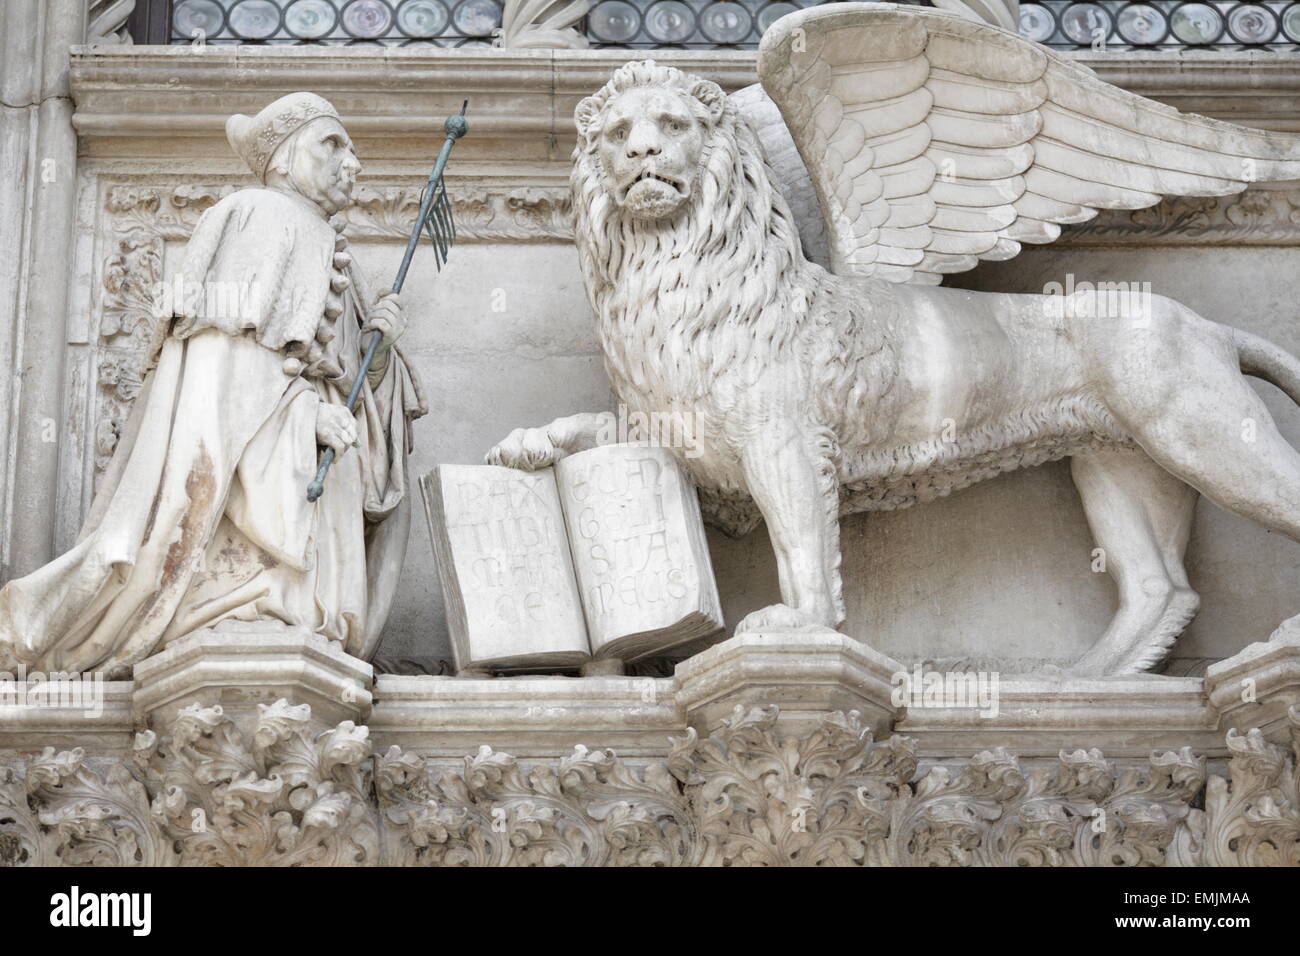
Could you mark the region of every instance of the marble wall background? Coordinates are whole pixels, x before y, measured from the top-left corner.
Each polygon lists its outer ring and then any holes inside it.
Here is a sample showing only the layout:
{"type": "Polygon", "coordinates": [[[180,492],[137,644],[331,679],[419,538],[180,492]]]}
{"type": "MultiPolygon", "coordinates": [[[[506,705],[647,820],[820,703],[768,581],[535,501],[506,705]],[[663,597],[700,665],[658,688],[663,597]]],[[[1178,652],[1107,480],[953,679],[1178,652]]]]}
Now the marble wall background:
{"type": "MultiPolygon", "coordinates": [[[[900,512],[849,517],[843,531],[849,633],[897,657],[1071,660],[1101,634],[1112,612],[1115,593],[1108,577],[1091,571],[1093,544],[1064,461],[994,479],[937,502],[900,512]]],[[[413,322],[407,345],[429,388],[433,413],[418,425],[412,467],[422,471],[439,462],[476,462],[489,446],[516,425],[542,423],[561,414],[614,407],[570,245],[491,244],[460,247],[443,278],[421,269],[408,286],[413,322]],[[506,305],[501,313],[492,312],[493,296],[506,305]]],[[[1150,282],[1153,292],[1177,297],[1206,316],[1259,333],[1300,352],[1296,304],[1300,299],[1300,247],[1072,247],[1030,250],[1010,264],[987,264],[959,281],[968,288],[1031,292],[1073,273],[1080,280],[1150,282]]],[[[1300,547],[1201,500],[1189,553],[1192,582],[1203,596],[1203,611],[1174,649],[1178,658],[1221,658],[1267,636],[1282,619],[1300,610],[1300,547]]],[[[413,536],[399,600],[380,651],[383,658],[449,656],[427,531],[419,526],[413,536]]],[[[710,546],[728,621],[777,599],[775,567],[764,527],[739,541],[711,532],[710,546]]],[[[1260,381],[1258,387],[1288,436],[1300,445],[1300,412],[1278,390],[1260,381]]],[[[361,255],[373,273],[394,257],[392,249],[370,247],[361,255]]]]}
{"type": "MultiPolygon", "coordinates": [[[[254,110],[286,89],[314,88],[338,102],[358,143],[372,204],[361,212],[353,248],[379,288],[398,263],[410,211],[385,201],[386,190],[417,190],[441,117],[465,92],[474,96],[474,127],[453,164],[451,192],[465,204],[464,237],[441,276],[424,249],[405,287],[412,326],[404,346],[425,379],[433,414],[416,425],[415,473],[441,462],[472,463],[513,427],[614,406],[560,202],[567,176],[572,107],[628,55],[627,51],[475,51],[430,57],[417,51],[208,50],[78,48],[71,64],[78,136],[74,238],[64,262],[69,297],[65,336],[31,361],[62,366],[56,485],[48,489],[40,518],[11,491],[6,544],[15,567],[49,558],[16,532],[54,512],[53,550],[70,547],[89,502],[102,428],[108,349],[130,342],[104,326],[124,313],[107,280],[117,258],[119,273],[138,277],[153,249],[170,270],[201,204],[222,189],[249,182],[225,146],[220,127],[230,112],[254,110]],[[112,190],[161,191],[162,205],[112,205],[112,190]]],[[[850,518],[844,526],[847,632],[899,658],[954,658],[984,661],[1071,660],[1097,637],[1111,614],[1115,594],[1108,578],[1090,570],[1092,544],[1064,462],[1003,477],[907,512],[850,518]]],[[[1031,292],[1067,278],[1143,281],[1214,319],[1250,328],[1299,353],[1300,186],[1226,202],[1195,200],[1088,229],[1065,245],[1029,250],[1009,264],[991,263],[954,281],[968,288],[1031,292]]],[[[1300,609],[1300,547],[1201,502],[1190,550],[1192,581],[1203,596],[1203,611],[1175,648],[1176,670],[1233,654],[1300,609]]],[[[1113,82],[1189,109],[1261,126],[1295,129],[1300,111],[1300,75],[1277,58],[1244,52],[1187,60],[1123,54],[1080,58],[1113,82]]],[[[400,590],[379,655],[384,664],[430,670],[450,656],[427,528],[414,526],[400,590]]],[[[727,620],[775,600],[776,578],[764,528],[740,541],[709,536],[727,620]]],[[[752,82],[752,57],[661,50],[661,57],[717,80],[730,90],[752,82]]],[[[1300,445],[1300,414],[1275,388],[1259,384],[1286,433],[1300,445]]],[[[10,465],[25,476],[25,452],[12,445],[10,465]]]]}

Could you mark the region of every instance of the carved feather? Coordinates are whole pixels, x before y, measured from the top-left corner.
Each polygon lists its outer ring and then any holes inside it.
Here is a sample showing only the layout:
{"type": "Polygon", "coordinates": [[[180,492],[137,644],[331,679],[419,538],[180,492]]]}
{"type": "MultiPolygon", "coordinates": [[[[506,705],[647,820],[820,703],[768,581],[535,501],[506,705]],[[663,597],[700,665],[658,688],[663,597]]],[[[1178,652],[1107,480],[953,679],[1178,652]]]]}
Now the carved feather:
{"type": "Polygon", "coordinates": [[[985,260],[1013,258],[1022,243],[1049,243],[1059,237],[1060,225],[1087,221],[1100,209],[1137,209],[1153,205],[1166,196],[1220,196],[1242,191],[1250,181],[1300,178],[1300,136],[1255,130],[1182,112],[1107,84],[1091,71],[1008,31],[934,9],[871,3],[839,3],[807,9],[783,18],[767,31],[759,48],[760,84],[732,95],[734,107],[755,126],[782,190],[798,219],[806,253],[835,272],[930,284],[985,260]]]}

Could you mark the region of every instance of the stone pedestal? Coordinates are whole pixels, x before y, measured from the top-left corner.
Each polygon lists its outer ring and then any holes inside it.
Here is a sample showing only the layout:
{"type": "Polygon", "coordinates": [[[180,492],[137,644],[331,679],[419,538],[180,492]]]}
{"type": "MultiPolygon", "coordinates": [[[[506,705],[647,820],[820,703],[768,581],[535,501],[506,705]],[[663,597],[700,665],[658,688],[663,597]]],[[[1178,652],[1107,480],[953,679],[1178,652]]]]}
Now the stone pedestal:
{"type": "Polygon", "coordinates": [[[193,703],[205,707],[217,705],[238,724],[257,714],[257,704],[269,705],[282,698],[292,705],[310,705],[312,725],[323,730],[346,720],[364,724],[372,709],[373,670],[370,664],[347,655],[338,644],[306,630],[264,623],[225,622],[216,629],[200,630],[167,646],[162,652],[136,665],[133,712],[138,725],[161,729],[168,726],[180,710],[193,703]]]}
{"type": "Polygon", "coordinates": [[[1204,679],[1205,693],[1210,706],[1218,715],[1218,725],[1224,731],[1230,729],[1243,733],[1257,727],[1266,738],[1277,743],[1288,743],[1290,736],[1289,709],[1300,704],[1300,627],[1285,623],[1268,641],[1251,644],[1234,656],[1210,666],[1204,679]]]}
{"type": "Polygon", "coordinates": [[[780,708],[779,724],[783,732],[800,733],[812,731],[827,713],[856,711],[877,738],[888,734],[897,714],[891,702],[894,675],[905,669],[899,662],[853,639],[833,631],[819,631],[737,635],[679,664],[676,670],[677,704],[684,710],[688,724],[704,735],[714,732],[735,708],[776,705],[780,708]]]}

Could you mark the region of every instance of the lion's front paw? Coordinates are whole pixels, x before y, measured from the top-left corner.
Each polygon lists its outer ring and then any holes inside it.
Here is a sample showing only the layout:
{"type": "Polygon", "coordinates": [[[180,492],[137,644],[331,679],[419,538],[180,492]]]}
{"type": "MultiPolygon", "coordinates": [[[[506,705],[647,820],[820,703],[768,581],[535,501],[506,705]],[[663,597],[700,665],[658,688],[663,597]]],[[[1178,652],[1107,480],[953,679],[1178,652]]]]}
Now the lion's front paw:
{"type": "Polygon", "coordinates": [[[833,629],[827,626],[814,614],[791,607],[785,604],[775,604],[747,614],[737,627],[735,634],[750,633],[799,632],[824,631],[834,633],[833,629]]]}
{"type": "Polygon", "coordinates": [[[485,455],[486,464],[515,468],[530,471],[547,467],[563,456],[563,451],[555,446],[549,436],[546,428],[517,428],[485,455]]]}

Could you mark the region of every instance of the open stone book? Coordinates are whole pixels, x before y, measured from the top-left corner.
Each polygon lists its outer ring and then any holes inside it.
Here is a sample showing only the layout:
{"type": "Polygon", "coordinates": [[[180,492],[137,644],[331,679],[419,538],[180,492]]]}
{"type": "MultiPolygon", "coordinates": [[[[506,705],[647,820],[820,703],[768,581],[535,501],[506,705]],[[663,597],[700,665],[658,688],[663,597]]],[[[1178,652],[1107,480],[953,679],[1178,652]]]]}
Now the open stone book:
{"type": "Polygon", "coordinates": [[[495,466],[440,465],[421,480],[457,669],[532,670],[573,668],[593,659],[636,660],[706,635],[724,626],[694,484],[667,449],[622,443],[600,447],[563,458],[552,468],[530,472],[495,466]]]}

